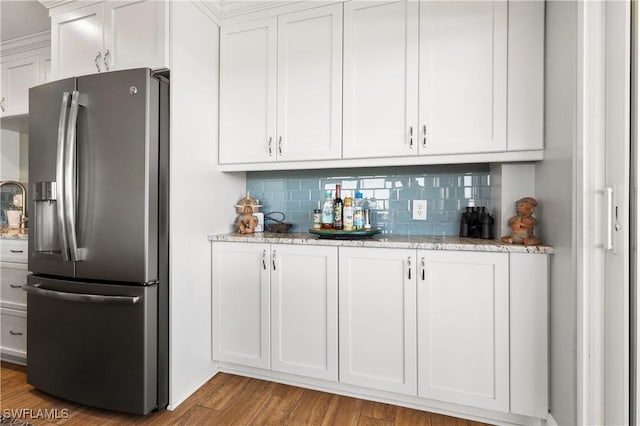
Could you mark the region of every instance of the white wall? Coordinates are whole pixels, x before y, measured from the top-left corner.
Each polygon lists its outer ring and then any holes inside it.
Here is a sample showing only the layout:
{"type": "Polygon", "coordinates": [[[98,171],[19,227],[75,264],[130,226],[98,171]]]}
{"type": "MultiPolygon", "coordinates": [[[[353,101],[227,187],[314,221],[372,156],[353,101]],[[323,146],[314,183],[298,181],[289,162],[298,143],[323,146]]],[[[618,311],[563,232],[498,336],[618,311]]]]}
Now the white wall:
{"type": "Polygon", "coordinates": [[[217,171],[218,135],[218,76],[219,28],[193,2],[171,2],[171,130],[170,171],[171,175],[170,276],[170,409],[174,408],[215,374],[217,365],[211,360],[211,267],[210,244],[207,239],[208,234],[230,231],[236,214],[232,204],[245,192],[245,174],[229,175],[217,171]]]}
{"type": "Polygon", "coordinates": [[[536,214],[540,223],[538,233],[545,242],[553,246],[555,253],[551,256],[550,273],[550,411],[557,423],[563,425],[576,424],[576,282],[572,228],[573,220],[573,152],[576,141],[577,57],[577,2],[549,1],[546,8],[545,119],[545,160],[536,165],[536,194],[539,204],[536,214]]]}

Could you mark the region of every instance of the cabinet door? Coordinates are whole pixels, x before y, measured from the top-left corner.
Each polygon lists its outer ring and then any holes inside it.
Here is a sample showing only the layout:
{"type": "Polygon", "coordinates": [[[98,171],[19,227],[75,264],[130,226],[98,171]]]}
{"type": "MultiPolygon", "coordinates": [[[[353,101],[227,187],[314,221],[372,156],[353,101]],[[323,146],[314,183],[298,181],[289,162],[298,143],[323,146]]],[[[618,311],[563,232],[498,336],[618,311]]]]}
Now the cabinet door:
{"type": "Polygon", "coordinates": [[[420,107],[420,154],[436,154],[494,152],[506,150],[507,57],[507,2],[499,1],[420,1],[420,107]]]}
{"type": "Polygon", "coordinates": [[[0,96],[0,116],[8,116],[28,114],[28,89],[38,83],[38,56],[29,56],[24,58],[7,61],[2,63],[1,67],[2,77],[2,92],[0,96]]]}
{"type": "Polygon", "coordinates": [[[509,262],[507,253],[491,253],[432,251],[418,251],[420,264],[417,295],[418,301],[418,395],[422,397],[505,412],[509,412],[509,262]]]}
{"type": "Polygon", "coordinates": [[[237,243],[213,243],[212,247],[213,307],[213,358],[220,361],[225,361],[260,368],[270,368],[269,350],[269,321],[270,315],[269,244],[237,243]]]}
{"type": "Polygon", "coordinates": [[[272,351],[272,370],[335,381],[338,379],[338,312],[338,284],[337,247],[271,245],[272,255],[271,289],[272,293],[272,331],[271,335],[272,351]]]}
{"type": "Polygon", "coordinates": [[[26,293],[22,288],[27,282],[27,264],[8,262],[0,262],[0,306],[6,308],[26,310],[26,293]]]}
{"type": "Polygon", "coordinates": [[[220,66],[220,127],[219,162],[224,164],[275,161],[276,157],[276,41],[277,17],[240,24],[221,27],[220,66]]]}
{"type": "Polygon", "coordinates": [[[166,59],[166,25],[165,21],[166,7],[167,2],[145,0],[133,2],[107,2],[105,6],[105,48],[103,60],[104,70],[112,70],[142,67],[157,68],[169,65],[166,59]]]}
{"type": "Polygon", "coordinates": [[[415,250],[399,249],[340,247],[339,274],[340,286],[339,290],[340,382],[415,396],[417,391],[416,350],[416,301],[415,250]]]}
{"type": "Polygon", "coordinates": [[[411,1],[387,2],[366,2],[352,1],[344,4],[344,114],[343,158],[401,156],[417,154],[418,60],[418,3],[411,1]]]}
{"type": "Polygon", "coordinates": [[[338,4],[284,15],[278,17],[278,33],[277,142],[277,160],[296,161],[303,160],[336,159],[341,158],[342,106],[342,5],[338,4]]]}
{"type": "Polygon", "coordinates": [[[103,38],[104,4],[99,3],[77,9],[52,17],[52,64],[54,79],[98,72],[102,70],[102,54],[104,43],[103,38]]]}

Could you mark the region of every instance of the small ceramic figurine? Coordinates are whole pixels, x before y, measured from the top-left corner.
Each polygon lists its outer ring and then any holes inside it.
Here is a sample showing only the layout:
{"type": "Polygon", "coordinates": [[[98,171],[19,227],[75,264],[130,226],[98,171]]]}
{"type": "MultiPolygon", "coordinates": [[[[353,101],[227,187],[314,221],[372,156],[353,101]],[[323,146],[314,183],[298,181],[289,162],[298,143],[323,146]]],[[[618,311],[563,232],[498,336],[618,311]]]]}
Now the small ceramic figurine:
{"type": "Polygon", "coordinates": [[[517,215],[510,218],[508,222],[508,225],[511,230],[511,235],[502,237],[501,240],[504,243],[514,244],[533,245],[540,244],[540,240],[534,236],[534,229],[537,221],[532,215],[534,212],[538,202],[532,197],[526,197],[516,201],[516,211],[517,215]]]}
{"type": "Polygon", "coordinates": [[[248,192],[247,195],[240,200],[235,206],[238,214],[240,214],[235,224],[237,232],[243,234],[250,234],[254,233],[259,223],[259,219],[253,213],[258,211],[261,206],[256,199],[250,197],[248,192]]]}
{"type": "Polygon", "coordinates": [[[257,217],[252,214],[252,207],[248,205],[244,207],[244,214],[238,217],[236,224],[237,232],[243,234],[250,234],[254,233],[257,226],[259,222],[257,217]]]}

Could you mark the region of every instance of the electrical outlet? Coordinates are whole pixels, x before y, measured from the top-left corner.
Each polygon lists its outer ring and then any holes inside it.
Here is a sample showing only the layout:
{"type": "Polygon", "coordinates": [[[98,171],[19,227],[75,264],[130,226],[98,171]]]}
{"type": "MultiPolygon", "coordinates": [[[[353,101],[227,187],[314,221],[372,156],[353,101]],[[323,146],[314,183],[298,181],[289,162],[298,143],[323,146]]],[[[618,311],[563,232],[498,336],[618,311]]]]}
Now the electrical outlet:
{"type": "Polygon", "coordinates": [[[427,200],[413,200],[413,210],[412,214],[413,220],[427,220],[427,200]]]}

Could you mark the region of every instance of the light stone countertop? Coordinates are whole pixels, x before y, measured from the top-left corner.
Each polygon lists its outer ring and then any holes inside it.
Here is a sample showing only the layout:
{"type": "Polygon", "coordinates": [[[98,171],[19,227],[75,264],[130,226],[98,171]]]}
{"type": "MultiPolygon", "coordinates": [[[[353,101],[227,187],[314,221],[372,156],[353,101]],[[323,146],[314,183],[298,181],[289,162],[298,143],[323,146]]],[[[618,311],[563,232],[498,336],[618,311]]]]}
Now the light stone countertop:
{"type": "Polygon", "coordinates": [[[15,229],[6,227],[2,227],[1,229],[0,227],[0,239],[17,240],[28,240],[28,233],[20,233],[19,229],[15,229]]]}
{"type": "Polygon", "coordinates": [[[321,239],[314,235],[307,233],[284,233],[284,234],[264,232],[265,233],[245,234],[229,233],[212,235],[208,236],[209,241],[244,242],[279,244],[315,245],[326,246],[361,247],[398,248],[436,250],[469,251],[541,254],[553,254],[553,248],[547,245],[526,246],[511,244],[504,244],[497,240],[488,240],[472,238],[463,238],[455,236],[400,236],[380,235],[365,239],[343,240],[321,239]]]}

